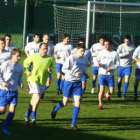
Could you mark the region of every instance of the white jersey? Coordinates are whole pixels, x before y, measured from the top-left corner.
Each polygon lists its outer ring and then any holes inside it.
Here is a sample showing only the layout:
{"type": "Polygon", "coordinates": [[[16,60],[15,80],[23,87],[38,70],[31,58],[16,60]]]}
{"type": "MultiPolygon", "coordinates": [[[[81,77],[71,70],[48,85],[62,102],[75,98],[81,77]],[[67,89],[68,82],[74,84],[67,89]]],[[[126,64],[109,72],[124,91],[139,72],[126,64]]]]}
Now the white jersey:
{"type": "Polygon", "coordinates": [[[129,46],[124,45],[126,44],[121,44],[120,46],[119,44],[117,51],[119,55],[120,59],[120,66],[127,67],[131,66],[132,64],[132,57],[135,47],[134,46],[130,44],[129,46]],[[127,53],[128,52],[131,54],[127,55],[127,53]]]}
{"type": "MultiPolygon", "coordinates": [[[[138,46],[135,50],[133,54],[133,58],[132,56],[133,59],[136,58],[140,59],[140,46],[138,46]]],[[[140,62],[136,62],[136,65],[139,70],[140,68],[140,62]]]]}
{"type": "Polygon", "coordinates": [[[54,53],[56,53],[59,57],[59,59],[56,59],[56,63],[58,63],[63,64],[68,56],[70,56],[71,52],[73,48],[71,44],[65,44],[64,46],[63,42],[59,43],[54,46],[54,53]]]}
{"type": "Polygon", "coordinates": [[[4,62],[10,59],[11,59],[11,52],[6,50],[2,50],[4,51],[0,52],[0,65],[4,62]]]}
{"type": "Polygon", "coordinates": [[[99,64],[100,62],[101,66],[100,68],[99,66],[99,74],[106,75],[114,75],[114,70],[118,68],[120,63],[119,56],[117,52],[113,51],[110,51],[104,50],[99,53],[97,59],[99,64]],[[107,68],[110,67],[111,69],[111,71],[109,72],[106,71],[106,67],[107,68]]]}
{"type": "Polygon", "coordinates": [[[93,58],[93,60],[92,61],[94,66],[97,66],[97,57],[100,51],[105,50],[105,46],[100,44],[101,43],[95,43],[97,44],[93,44],[91,48],[90,47],[91,54],[93,58]]]}
{"type": "Polygon", "coordinates": [[[35,54],[39,52],[39,47],[40,43],[36,43],[33,41],[34,42],[29,42],[25,47],[25,51],[28,51],[29,53],[29,55],[35,54]]]}
{"type": "MultiPolygon", "coordinates": [[[[90,64],[92,63],[92,60],[91,51],[87,48],[86,47],[84,55],[87,59],[90,64]]],[[[77,53],[77,48],[74,48],[71,53],[73,55],[77,53]]]]}
{"type": "Polygon", "coordinates": [[[19,63],[15,63],[15,64],[11,62],[13,61],[9,60],[5,62],[3,62],[3,63],[0,67],[0,89],[11,91],[17,91],[18,87],[18,84],[19,86],[22,82],[23,69],[21,65],[19,63]],[[4,88],[1,84],[4,82],[8,84],[8,87],[4,88]]]}
{"type": "Polygon", "coordinates": [[[14,48],[18,48],[13,44],[8,45],[10,46],[5,46],[5,50],[10,51],[11,52],[14,48]]]}
{"type": "Polygon", "coordinates": [[[68,57],[63,65],[62,70],[63,73],[65,73],[65,80],[67,81],[76,82],[81,81],[82,76],[85,74],[86,74],[87,70],[87,58],[85,56],[79,57],[78,57],[74,54],[75,55],[71,55],[68,57]],[[81,77],[77,77],[74,75],[78,72],[82,73],[81,74],[81,77]]]}
{"type": "Polygon", "coordinates": [[[48,50],[47,55],[53,57],[54,53],[54,45],[53,44],[49,42],[48,45],[48,50]]]}

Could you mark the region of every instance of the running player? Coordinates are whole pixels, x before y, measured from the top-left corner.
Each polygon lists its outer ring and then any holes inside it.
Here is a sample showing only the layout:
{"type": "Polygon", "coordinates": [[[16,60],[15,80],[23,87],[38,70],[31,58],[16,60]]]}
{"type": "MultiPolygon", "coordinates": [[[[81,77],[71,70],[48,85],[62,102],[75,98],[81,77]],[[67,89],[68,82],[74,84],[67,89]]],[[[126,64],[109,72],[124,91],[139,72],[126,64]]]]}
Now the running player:
{"type": "Polygon", "coordinates": [[[11,38],[12,38],[10,34],[6,34],[5,37],[5,50],[7,50],[11,52],[13,48],[16,48],[16,46],[12,44],[11,43],[11,38]]]}
{"type": "Polygon", "coordinates": [[[2,132],[8,135],[11,134],[8,130],[8,128],[14,117],[16,105],[17,105],[18,97],[18,85],[22,88],[23,88],[22,79],[23,70],[22,66],[18,63],[20,59],[21,51],[15,48],[12,51],[12,59],[2,63],[2,65],[0,67],[0,115],[5,114],[6,110],[6,107],[9,103],[9,112],[6,119],[4,126],[2,130],[2,132]]]}
{"type": "Polygon", "coordinates": [[[114,92],[114,70],[118,68],[119,66],[119,57],[118,53],[112,50],[111,47],[111,41],[106,39],[104,43],[106,49],[102,51],[98,54],[97,61],[99,63],[97,63],[99,67],[99,83],[100,89],[99,94],[98,98],[99,96],[99,109],[102,109],[103,108],[102,101],[103,96],[105,89],[105,87],[106,83],[109,88],[109,94],[113,94],[114,92]]]}
{"type": "Polygon", "coordinates": [[[93,84],[92,88],[91,93],[94,94],[96,85],[96,82],[98,74],[99,67],[97,65],[97,57],[99,52],[105,49],[104,43],[105,37],[104,35],[100,35],[99,38],[99,43],[93,44],[94,45],[90,48],[91,54],[93,58],[92,73],[93,73],[92,86],[93,84]]]}
{"type": "Polygon", "coordinates": [[[48,47],[46,43],[41,43],[39,47],[39,53],[37,54],[33,54],[25,59],[24,63],[25,71],[28,77],[27,81],[29,82],[30,94],[31,92],[32,96],[30,102],[29,107],[25,115],[25,122],[28,123],[29,123],[29,119],[31,112],[32,114],[32,124],[35,125],[36,123],[36,115],[37,109],[39,102],[41,96],[44,91],[44,87],[45,87],[48,75],[52,67],[53,63],[53,58],[48,56],[47,57],[47,53],[48,47]],[[28,68],[31,62],[32,62],[33,66],[33,68],[30,72],[28,68]]]}
{"type": "Polygon", "coordinates": [[[56,62],[56,67],[57,79],[56,83],[57,81],[57,94],[62,94],[62,90],[64,83],[64,75],[62,73],[62,68],[63,64],[68,56],[70,56],[71,52],[73,48],[71,44],[69,44],[70,40],[70,35],[66,34],[64,34],[63,37],[63,41],[60,43],[59,43],[54,46],[54,55],[56,62]]]}
{"type": "Polygon", "coordinates": [[[135,76],[134,89],[134,101],[137,101],[137,97],[138,97],[137,93],[139,81],[140,81],[140,46],[138,46],[135,50],[133,54],[133,60],[136,61],[136,67],[135,72],[135,76]]]}
{"type": "Polygon", "coordinates": [[[40,42],[39,44],[40,39],[40,35],[38,34],[34,34],[33,37],[33,41],[28,43],[26,47],[25,45],[25,53],[27,56],[27,57],[31,55],[39,52],[39,48],[40,42]]]}
{"type": "Polygon", "coordinates": [[[77,47],[77,53],[68,57],[63,65],[62,69],[62,73],[63,71],[65,75],[64,88],[63,97],[63,101],[60,101],[54,108],[51,114],[52,119],[55,119],[57,111],[62,107],[67,105],[71,96],[73,95],[74,97],[74,103],[73,114],[72,118],[71,129],[77,130],[76,122],[80,109],[80,102],[82,95],[82,86],[81,79],[83,75],[88,76],[86,72],[87,70],[87,61],[86,57],[83,56],[85,52],[85,45],[83,44],[78,44],[77,47]]]}
{"type": "Polygon", "coordinates": [[[120,67],[118,69],[118,79],[117,83],[118,89],[118,97],[122,96],[121,95],[121,86],[123,77],[125,77],[125,81],[123,90],[122,97],[124,99],[126,99],[126,92],[129,85],[129,81],[132,69],[132,56],[135,48],[134,46],[130,44],[131,38],[129,35],[126,35],[124,39],[124,43],[118,46],[117,52],[118,52],[120,59],[120,67]]]}

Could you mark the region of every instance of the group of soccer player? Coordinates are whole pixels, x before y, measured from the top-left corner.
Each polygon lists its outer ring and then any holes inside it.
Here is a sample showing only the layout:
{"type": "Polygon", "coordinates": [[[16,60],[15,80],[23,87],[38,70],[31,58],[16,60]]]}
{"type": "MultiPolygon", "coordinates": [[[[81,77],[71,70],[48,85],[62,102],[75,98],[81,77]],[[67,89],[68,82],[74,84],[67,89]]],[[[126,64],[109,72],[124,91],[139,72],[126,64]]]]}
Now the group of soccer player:
{"type": "MultiPolygon", "coordinates": [[[[51,75],[53,67],[53,56],[56,63],[56,69],[57,77],[56,81],[57,87],[57,93],[58,95],[63,93],[63,99],[52,109],[51,116],[54,120],[59,109],[67,105],[71,97],[74,103],[73,112],[72,118],[71,129],[77,130],[76,121],[77,120],[83,95],[85,91],[87,78],[89,78],[87,71],[88,67],[92,66],[92,72],[93,76],[92,81],[92,88],[91,93],[94,94],[96,85],[97,77],[99,78],[98,87],[99,109],[103,108],[102,100],[104,95],[109,102],[110,100],[110,94],[114,94],[114,88],[115,84],[114,79],[114,70],[118,68],[118,79],[117,83],[118,89],[118,97],[122,96],[123,99],[126,99],[126,93],[129,85],[129,81],[132,69],[132,61],[136,61],[137,66],[135,74],[136,78],[134,85],[134,100],[137,100],[137,93],[138,85],[140,78],[140,47],[135,48],[134,46],[130,44],[131,39],[129,35],[124,36],[124,43],[118,46],[117,51],[113,51],[111,41],[102,34],[99,38],[99,43],[93,44],[90,49],[86,48],[85,44],[85,40],[83,37],[79,37],[77,44],[75,48],[70,44],[70,35],[64,34],[62,38],[62,42],[58,43],[54,46],[50,41],[50,36],[46,32],[42,37],[42,42],[40,42],[40,34],[33,34],[33,41],[29,43],[25,47],[25,53],[27,56],[23,63],[24,69],[27,76],[28,86],[27,91],[32,95],[30,101],[29,106],[25,114],[25,122],[29,124],[29,120],[31,113],[32,115],[31,123],[34,125],[36,124],[37,110],[40,99],[43,99],[45,89],[48,89],[51,84],[51,75]],[[125,81],[123,91],[121,93],[122,78],[125,77],[125,81]],[[109,87],[108,90],[105,94],[105,86],[109,87]]],[[[6,119],[2,132],[6,134],[11,134],[8,130],[8,128],[13,119],[16,105],[17,105],[18,96],[18,92],[17,87],[19,86],[23,88],[22,78],[23,72],[22,66],[18,63],[20,59],[21,54],[20,50],[13,45],[10,46],[10,40],[8,45],[5,44],[8,39],[12,40],[10,35],[6,35],[4,39],[2,37],[0,40],[0,82],[0,114],[4,114],[6,112],[6,108],[7,104],[10,104],[9,108],[9,112],[6,119]]]]}

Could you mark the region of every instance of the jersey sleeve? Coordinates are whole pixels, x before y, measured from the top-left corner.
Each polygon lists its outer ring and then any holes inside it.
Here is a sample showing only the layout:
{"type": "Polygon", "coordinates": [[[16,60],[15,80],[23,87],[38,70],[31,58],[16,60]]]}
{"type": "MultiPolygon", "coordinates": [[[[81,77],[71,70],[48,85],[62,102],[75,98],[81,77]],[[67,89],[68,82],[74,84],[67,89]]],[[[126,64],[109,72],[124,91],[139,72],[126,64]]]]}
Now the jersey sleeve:
{"type": "Polygon", "coordinates": [[[120,60],[119,55],[120,54],[116,53],[115,58],[115,65],[112,67],[110,68],[113,69],[113,70],[118,68],[120,64],[120,60]]]}
{"type": "Polygon", "coordinates": [[[118,46],[117,53],[118,53],[120,58],[122,58],[126,56],[127,56],[126,52],[123,52],[121,48],[123,48],[120,46],[122,45],[118,46]]]}

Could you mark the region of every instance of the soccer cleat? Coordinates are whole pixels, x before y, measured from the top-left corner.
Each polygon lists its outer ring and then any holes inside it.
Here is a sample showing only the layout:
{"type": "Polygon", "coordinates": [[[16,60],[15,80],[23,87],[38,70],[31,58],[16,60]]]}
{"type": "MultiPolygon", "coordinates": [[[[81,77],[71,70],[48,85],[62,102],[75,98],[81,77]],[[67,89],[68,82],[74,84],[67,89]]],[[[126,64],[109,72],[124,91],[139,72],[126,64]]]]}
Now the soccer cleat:
{"type": "Polygon", "coordinates": [[[27,93],[28,92],[30,91],[29,86],[26,87],[26,88],[27,93]]]}
{"type": "Polygon", "coordinates": [[[36,123],[36,119],[32,119],[31,121],[32,125],[34,125],[35,127],[36,123]]]}
{"type": "Polygon", "coordinates": [[[29,120],[26,116],[25,114],[25,123],[28,124],[29,124],[29,120]]]}
{"type": "Polygon", "coordinates": [[[103,109],[103,105],[99,105],[98,107],[99,109],[103,109]]]}
{"type": "Polygon", "coordinates": [[[2,132],[3,133],[7,135],[10,135],[12,133],[10,132],[6,129],[3,129],[2,132]]]}
{"type": "Polygon", "coordinates": [[[60,89],[57,89],[57,95],[59,95],[60,91],[60,89]]]}
{"type": "Polygon", "coordinates": [[[51,114],[51,118],[54,119],[55,119],[56,115],[57,112],[55,111],[54,110],[56,106],[55,105],[51,114]]]}
{"type": "Polygon", "coordinates": [[[71,128],[73,130],[78,130],[77,126],[75,125],[71,125],[70,129],[71,128]]]}
{"type": "Polygon", "coordinates": [[[134,97],[133,101],[137,101],[137,96],[134,96],[134,97]]]}
{"type": "Polygon", "coordinates": [[[122,95],[122,99],[126,99],[126,95],[122,95]]]}
{"type": "Polygon", "coordinates": [[[118,94],[117,97],[121,97],[121,94],[118,94]]]}
{"type": "Polygon", "coordinates": [[[95,88],[92,88],[91,93],[92,94],[96,93],[95,92],[95,88]]]}

